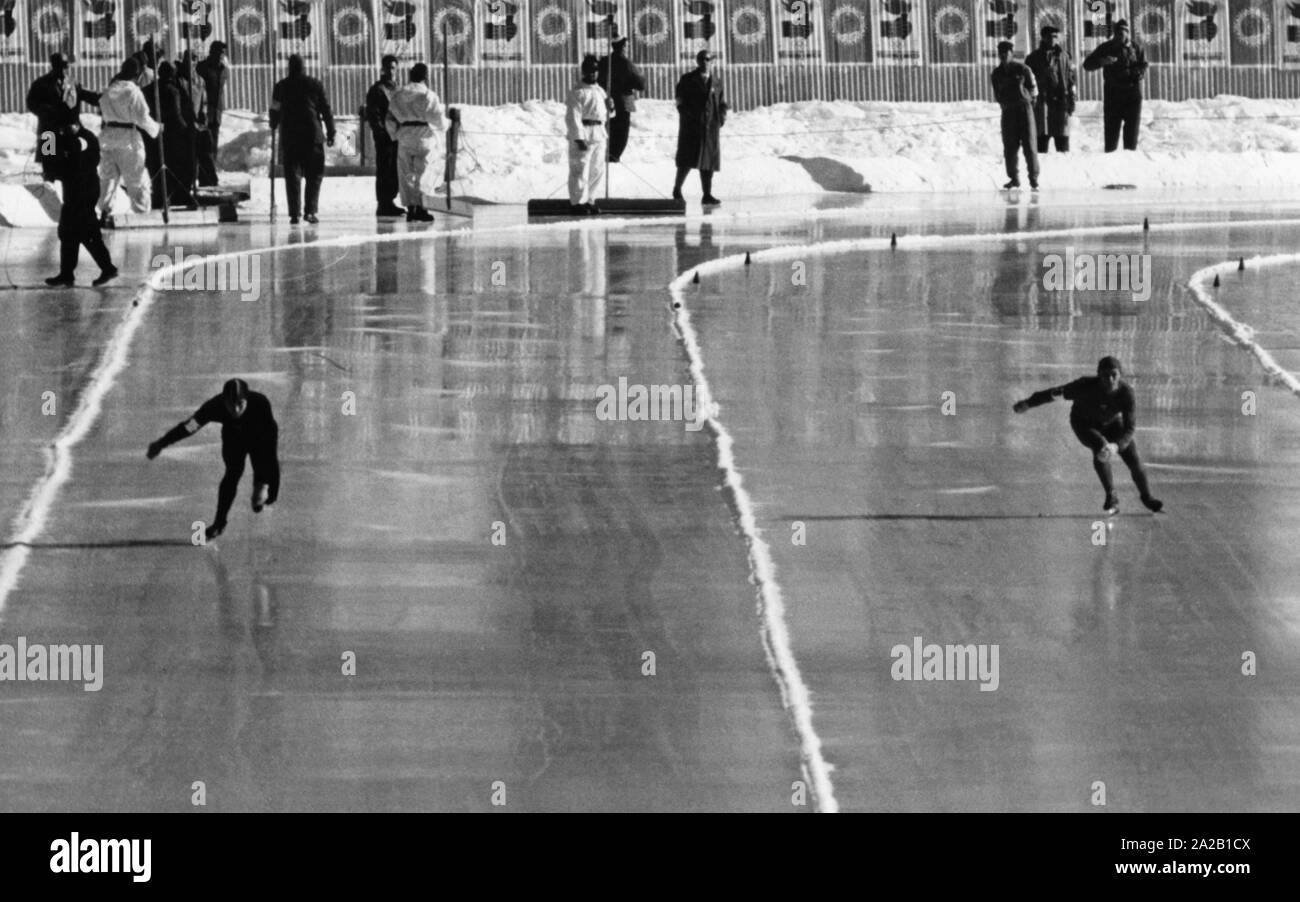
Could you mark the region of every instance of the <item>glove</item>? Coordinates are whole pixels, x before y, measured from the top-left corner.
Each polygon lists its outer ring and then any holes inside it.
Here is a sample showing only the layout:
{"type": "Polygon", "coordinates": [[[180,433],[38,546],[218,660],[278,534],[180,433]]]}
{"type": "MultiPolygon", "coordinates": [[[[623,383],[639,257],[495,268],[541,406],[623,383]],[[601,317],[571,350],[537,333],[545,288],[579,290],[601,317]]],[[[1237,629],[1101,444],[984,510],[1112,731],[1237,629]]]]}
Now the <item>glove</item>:
{"type": "Polygon", "coordinates": [[[161,452],[163,445],[158,441],[154,441],[149,444],[146,455],[149,460],[155,459],[161,452]]]}
{"type": "Polygon", "coordinates": [[[334,134],[329,134],[326,139],[326,145],[332,148],[335,142],[335,138],[334,134]]]}
{"type": "Polygon", "coordinates": [[[1119,451],[1118,446],[1114,443],[1107,443],[1096,453],[1096,459],[1100,462],[1108,462],[1118,455],[1119,451]]]}
{"type": "Polygon", "coordinates": [[[1013,406],[1013,411],[1018,414],[1021,414],[1025,412],[1029,409],[1028,405],[1024,400],[1016,402],[1013,406]]]}
{"type": "Polygon", "coordinates": [[[448,110],[448,119],[453,122],[461,122],[461,113],[458,107],[451,107],[448,110]]]}

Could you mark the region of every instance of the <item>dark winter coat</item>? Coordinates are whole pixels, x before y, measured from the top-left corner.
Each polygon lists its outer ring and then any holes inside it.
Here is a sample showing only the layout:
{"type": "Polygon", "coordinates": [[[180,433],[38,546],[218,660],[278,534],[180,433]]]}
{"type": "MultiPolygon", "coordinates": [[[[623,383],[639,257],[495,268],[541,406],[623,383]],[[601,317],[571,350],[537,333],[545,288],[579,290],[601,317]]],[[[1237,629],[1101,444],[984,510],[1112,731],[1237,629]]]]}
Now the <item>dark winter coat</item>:
{"type": "Polygon", "coordinates": [[[1005,64],[1000,64],[992,70],[991,80],[996,100],[1004,110],[1016,109],[1022,106],[1028,108],[1037,89],[1033,72],[1023,63],[1010,58],[1005,64]]]}
{"type": "Polygon", "coordinates": [[[195,68],[198,76],[202,80],[206,94],[207,126],[215,132],[219,129],[224,109],[224,90],[228,76],[228,68],[225,63],[215,63],[212,58],[208,57],[198,63],[195,68]]]}
{"type": "Polygon", "coordinates": [[[725,122],[728,107],[724,100],[722,83],[716,72],[706,77],[697,69],[682,76],[676,87],[676,98],[679,114],[679,131],[675,162],[678,168],[697,168],[703,171],[720,171],[720,151],[719,130],[725,122]]]}
{"type": "Polygon", "coordinates": [[[1136,41],[1131,41],[1127,46],[1117,39],[1111,39],[1099,45],[1083,62],[1083,68],[1088,71],[1094,71],[1101,67],[1103,71],[1103,82],[1105,87],[1130,88],[1139,89],[1148,67],[1144,51],[1136,41]]]}
{"type": "Polygon", "coordinates": [[[335,133],[334,119],[322,85],[317,79],[303,74],[289,75],[274,86],[270,116],[271,127],[280,129],[279,141],[285,155],[301,155],[334,139],[335,133]]]}
{"type": "Polygon", "coordinates": [[[365,104],[365,114],[376,145],[392,143],[392,137],[387,133],[386,122],[391,95],[396,91],[397,87],[394,80],[385,80],[381,78],[372,85],[367,92],[365,104]]]}
{"type": "Polygon", "coordinates": [[[57,132],[64,127],[78,122],[80,103],[98,104],[100,94],[84,89],[65,74],[62,78],[51,71],[34,80],[29,89],[26,99],[27,109],[38,117],[37,133],[57,132]],[[67,101],[75,96],[75,100],[70,107],[67,101]]]}
{"type": "Polygon", "coordinates": [[[1070,117],[1075,107],[1075,73],[1071,57],[1064,48],[1048,48],[1040,46],[1026,57],[1025,62],[1034,74],[1038,84],[1039,96],[1035,106],[1036,125],[1039,134],[1051,136],[1068,137],[1070,129],[1070,117]]]}
{"type": "Polygon", "coordinates": [[[629,112],[635,109],[633,91],[644,92],[646,88],[644,77],[636,65],[624,55],[601,57],[598,63],[597,83],[604,89],[614,102],[616,112],[629,112]]]}

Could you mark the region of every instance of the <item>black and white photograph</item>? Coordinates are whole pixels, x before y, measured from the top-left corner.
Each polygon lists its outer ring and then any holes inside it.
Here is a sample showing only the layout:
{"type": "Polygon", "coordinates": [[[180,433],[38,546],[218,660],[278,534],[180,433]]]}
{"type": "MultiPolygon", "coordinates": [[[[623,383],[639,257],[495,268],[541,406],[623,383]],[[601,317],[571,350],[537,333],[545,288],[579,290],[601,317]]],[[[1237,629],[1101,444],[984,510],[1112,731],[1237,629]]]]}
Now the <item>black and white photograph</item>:
{"type": "MultiPolygon", "coordinates": [[[[1300,9],[1256,0],[9,0],[0,27],[0,814],[60,816],[36,871],[129,874],[140,884],[164,864],[162,815],[238,815],[272,835],[282,814],[860,814],[949,828],[946,815],[1049,815],[1111,835],[1074,856],[1092,871],[1150,887],[1162,875],[1205,878],[1228,894],[1250,877],[1259,839],[1239,829],[1173,831],[1142,818],[1282,814],[1300,810],[1300,130],[1300,9]],[[68,816],[132,817],[116,834],[68,816]]],[[[1025,843],[1047,829],[1012,820],[1025,843]]]]}

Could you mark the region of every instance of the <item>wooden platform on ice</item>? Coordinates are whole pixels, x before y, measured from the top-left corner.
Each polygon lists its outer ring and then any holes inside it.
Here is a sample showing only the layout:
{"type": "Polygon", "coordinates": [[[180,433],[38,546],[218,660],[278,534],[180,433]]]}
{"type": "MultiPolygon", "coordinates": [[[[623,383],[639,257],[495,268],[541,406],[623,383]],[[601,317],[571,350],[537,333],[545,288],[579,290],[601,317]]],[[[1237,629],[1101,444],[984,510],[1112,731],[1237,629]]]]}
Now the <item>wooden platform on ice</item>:
{"type": "MultiPolygon", "coordinates": [[[[684,215],[686,211],[685,202],[670,199],[612,198],[596,199],[595,204],[601,215],[641,216],[684,215]]],[[[583,215],[571,212],[569,202],[564,199],[529,199],[527,208],[529,217],[554,217],[575,218],[583,215]]]]}

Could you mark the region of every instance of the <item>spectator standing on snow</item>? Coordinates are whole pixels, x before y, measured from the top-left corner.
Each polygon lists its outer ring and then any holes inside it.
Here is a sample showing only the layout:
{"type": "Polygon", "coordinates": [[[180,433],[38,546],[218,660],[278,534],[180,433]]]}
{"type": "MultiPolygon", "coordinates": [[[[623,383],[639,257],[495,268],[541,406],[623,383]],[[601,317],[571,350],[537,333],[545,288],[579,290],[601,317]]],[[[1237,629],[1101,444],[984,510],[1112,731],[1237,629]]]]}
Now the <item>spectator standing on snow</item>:
{"type": "Polygon", "coordinates": [[[1122,125],[1124,150],[1136,150],[1138,145],[1142,102],[1142,85],[1148,66],[1143,48],[1130,38],[1127,20],[1121,19],[1115,22],[1115,36],[1099,45],[1084,61],[1083,68],[1088,71],[1103,70],[1104,152],[1117,150],[1122,125]]]}
{"type": "Polygon", "coordinates": [[[1026,57],[1025,63],[1033,73],[1037,83],[1039,94],[1034,109],[1038,153],[1048,153],[1049,141],[1054,140],[1058,151],[1064,153],[1069,151],[1069,138],[1070,118],[1074,111],[1076,96],[1074,67],[1069,53],[1060,46],[1058,28],[1049,25],[1042,28],[1040,34],[1040,45],[1026,57]]]}
{"type": "Polygon", "coordinates": [[[229,69],[224,60],[227,48],[225,43],[218,40],[209,45],[208,56],[197,64],[195,71],[203,86],[205,96],[206,116],[205,129],[199,134],[197,175],[199,186],[214,186],[218,185],[217,170],[217,154],[224,103],[224,91],[228,78],[229,69]]]}
{"type": "Polygon", "coordinates": [[[110,217],[119,179],[126,191],[134,213],[144,213],[150,208],[150,179],[146,167],[146,155],[143,134],[155,139],[159,133],[159,125],[150,115],[144,95],[137,82],[141,74],[140,63],[134,58],[128,58],[122,65],[119,73],[100,96],[100,107],[103,118],[100,169],[101,191],[99,202],[103,217],[110,217]]]}
{"type": "Polygon", "coordinates": [[[598,60],[589,54],[583,60],[580,67],[580,81],[570,91],[566,99],[566,127],[569,157],[569,177],[568,186],[571,212],[580,215],[592,215],[600,213],[594,202],[605,174],[606,122],[613,105],[605,92],[597,83],[598,60]]]}
{"type": "Polygon", "coordinates": [[[425,209],[422,182],[430,161],[441,142],[439,138],[446,126],[439,97],[427,85],[428,69],[424,63],[418,63],[409,70],[408,83],[393,93],[389,103],[387,122],[390,136],[395,138],[397,151],[397,170],[402,199],[406,206],[406,217],[408,222],[429,222],[435,218],[425,209]]]}
{"type": "Polygon", "coordinates": [[[1033,73],[1026,65],[1012,58],[1013,44],[1007,40],[998,44],[999,65],[992,72],[991,79],[995,96],[1001,108],[1001,131],[1006,171],[1009,179],[1004,188],[1019,188],[1019,152],[1023,148],[1030,186],[1037,191],[1039,170],[1037,156],[1033,105],[1038,93],[1033,73]]]}
{"type": "Polygon", "coordinates": [[[638,68],[625,54],[629,38],[623,37],[611,42],[611,55],[601,58],[598,62],[597,82],[614,103],[614,114],[609,123],[608,162],[618,163],[628,143],[631,113],[635,111],[636,94],[646,89],[644,77],[638,68]]]}
{"type": "Polygon", "coordinates": [[[724,99],[722,81],[711,69],[713,54],[705,48],[697,54],[697,68],[681,77],[676,87],[675,95],[679,118],[679,131],[675,161],[677,172],[672,197],[682,201],[682,188],[689,169],[698,168],[703,192],[702,203],[713,207],[721,203],[711,192],[714,173],[720,170],[720,128],[725,124],[728,107],[724,99]]]}
{"type": "Polygon", "coordinates": [[[307,223],[318,223],[317,211],[325,166],[325,146],[333,147],[335,137],[335,123],[323,87],[318,80],[305,74],[303,58],[296,53],[288,59],[288,76],[274,86],[270,114],[270,127],[279,129],[279,143],[291,224],[297,224],[301,212],[307,223]],[[306,183],[305,199],[301,196],[304,176],[306,183]]]}
{"type": "Polygon", "coordinates": [[[375,149],[375,192],[377,204],[376,217],[403,216],[407,212],[393,201],[400,191],[397,141],[390,136],[387,127],[387,120],[391,97],[396,92],[395,73],[399,58],[392,55],[387,55],[382,58],[380,78],[369,88],[365,103],[365,116],[371,132],[375,149]]]}
{"type": "Polygon", "coordinates": [[[58,167],[54,158],[58,135],[66,127],[79,124],[80,103],[98,104],[99,95],[81,87],[69,76],[70,60],[64,53],[56,52],[49,57],[50,71],[34,80],[27,93],[26,104],[28,111],[37,116],[37,154],[45,181],[52,182],[58,178],[58,167]]]}

